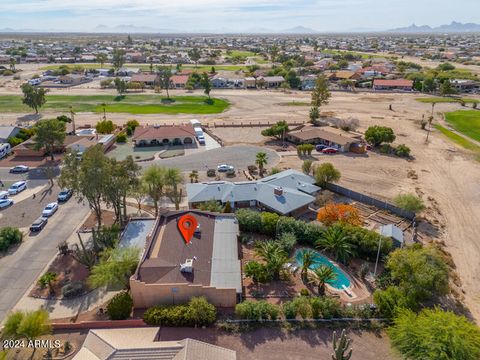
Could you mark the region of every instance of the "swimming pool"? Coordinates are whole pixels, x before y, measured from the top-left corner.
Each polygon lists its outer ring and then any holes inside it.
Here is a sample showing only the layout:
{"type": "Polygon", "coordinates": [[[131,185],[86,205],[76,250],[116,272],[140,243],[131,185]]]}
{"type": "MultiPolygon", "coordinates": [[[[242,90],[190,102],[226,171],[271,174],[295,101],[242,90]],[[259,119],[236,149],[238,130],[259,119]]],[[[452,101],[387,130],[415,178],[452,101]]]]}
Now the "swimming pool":
{"type": "MultiPolygon", "coordinates": [[[[314,259],[314,264],[310,268],[312,270],[321,265],[326,265],[334,269],[337,276],[335,280],[327,283],[332,287],[339,290],[343,290],[342,284],[343,285],[348,288],[351,284],[349,277],[345,273],[344,271],[335,265],[327,258],[318,252],[314,251],[315,254],[314,259]]],[[[303,264],[302,259],[303,253],[308,249],[298,249],[295,254],[295,259],[296,263],[300,266],[303,264]]]]}

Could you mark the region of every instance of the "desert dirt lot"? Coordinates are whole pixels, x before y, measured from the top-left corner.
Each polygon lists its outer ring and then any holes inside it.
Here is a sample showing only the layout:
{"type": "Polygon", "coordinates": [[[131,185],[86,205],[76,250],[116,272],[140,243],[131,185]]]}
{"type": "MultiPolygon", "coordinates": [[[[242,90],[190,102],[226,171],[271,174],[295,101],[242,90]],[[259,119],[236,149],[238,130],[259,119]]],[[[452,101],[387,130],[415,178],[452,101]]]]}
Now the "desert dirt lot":
{"type": "MultiPolygon", "coordinates": [[[[421,95],[411,94],[341,93],[335,91],[328,106],[321,107],[322,113],[343,118],[357,118],[360,122],[360,131],[364,131],[368,126],[377,124],[391,126],[397,135],[396,144],[404,143],[412,149],[413,161],[370,153],[366,156],[331,155],[315,155],[318,161],[330,161],[342,171],[341,184],[354,190],[367,193],[379,198],[389,199],[401,192],[415,192],[422,196],[428,207],[427,218],[438,227],[439,236],[452,256],[461,279],[466,303],[476,320],[480,322],[480,239],[477,235],[480,231],[480,162],[474,160],[473,156],[455,145],[434,130],[429,143],[425,143],[426,132],[421,130],[419,124],[422,117],[430,114],[431,106],[414,100],[421,95]],[[388,110],[391,103],[393,111],[388,110]]],[[[309,108],[305,106],[284,106],[291,101],[309,102],[310,93],[294,91],[287,93],[281,91],[213,90],[211,96],[228,99],[232,105],[225,113],[213,115],[150,115],[106,114],[109,118],[120,124],[134,117],[142,123],[177,123],[196,118],[205,123],[233,122],[237,123],[260,122],[264,123],[285,120],[292,122],[307,121],[309,108]]],[[[229,144],[247,143],[262,144],[261,128],[219,128],[212,130],[229,144]]],[[[20,123],[31,118],[28,114],[0,114],[0,124],[20,123]]],[[[438,103],[435,108],[435,122],[440,121],[442,112],[460,109],[460,104],[438,103]]],[[[75,119],[77,124],[94,124],[99,120],[100,114],[78,113],[75,119]]],[[[282,157],[279,167],[301,168],[301,160],[295,155],[282,157]]],[[[108,92],[99,89],[87,88],[74,89],[67,94],[102,94],[108,92]]],[[[19,89],[0,87],[0,93],[19,92],[19,89]]],[[[47,118],[58,114],[42,113],[42,117],[47,118]]],[[[171,91],[180,96],[184,91],[171,91]]]]}
{"type": "MultiPolygon", "coordinates": [[[[185,336],[237,351],[237,360],[254,360],[259,359],[280,360],[287,359],[292,360],[329,359],[332,352],[331,340],[333,330],[325,329],[285,331],[279,328],[264,328],[238,334],[225,332],[211,328],[203,329],[196,329],[168,328],[160,329],[160,340],[165,341],[183,339],[185,336]]],[[[347,336],[352,339],[353,357],[357,359],[367,360],[374,359],[394,360],[399,358],[390,348],[385,334],[376,334],[372,332],[351,330],[347,336]]]]}

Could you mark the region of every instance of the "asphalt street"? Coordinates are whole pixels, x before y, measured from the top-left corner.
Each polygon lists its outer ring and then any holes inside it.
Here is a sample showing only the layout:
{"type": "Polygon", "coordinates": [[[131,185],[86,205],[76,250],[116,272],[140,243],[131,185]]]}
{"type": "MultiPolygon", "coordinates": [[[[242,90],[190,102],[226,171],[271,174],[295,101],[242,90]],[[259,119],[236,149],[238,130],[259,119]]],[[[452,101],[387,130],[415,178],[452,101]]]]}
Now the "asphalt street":
{"type": "MultiPolygon", "coordinates": [[[[6,315],[15,305],[23,295],[35,281],[45,267],[55,255],[57,252],[57,246],[60,242],[68,239],[81,221],[88,214],[88,206],[77,203],[73,197],[66,203],[60,206],[60,208],[49,220],[45,228],[39,233],[32,236],[26,235],[22,244],[16,248],[12,249],[0,258],[0,321],[3,321],[6,315]]],[[[27,201],[23,201],[13,206],[18,206],[17,211],[21,211],[21,207],[27,207],[31,204],[27,201]]]]}

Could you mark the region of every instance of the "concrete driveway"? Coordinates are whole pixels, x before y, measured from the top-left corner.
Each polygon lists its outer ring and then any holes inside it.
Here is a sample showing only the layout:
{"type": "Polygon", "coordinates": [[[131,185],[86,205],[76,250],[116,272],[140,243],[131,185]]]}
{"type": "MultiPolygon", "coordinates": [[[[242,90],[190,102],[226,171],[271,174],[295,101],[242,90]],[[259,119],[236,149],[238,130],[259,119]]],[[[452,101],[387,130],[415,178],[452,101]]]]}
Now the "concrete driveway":
{"type": "MultiPolygon", "coordinates": [[[[88,215],[88,206],[79,204],[72,198],[65,204],[61,205],[58,211],[49,220],[45,228],[38,234],[31,236],[26,234],[22,243],[16,248],[12,249],[6,254],[0,254],[0,287],[2,290],[0,293],[0,321],[3,321],[7,313],[11,310],[42,272],[46,266],[57,253],[57,245],[61,242],[68,239],[82,220],[88,215]]],[[[17,205],[27,207],[31,205],[27,199],[17,205]]],[[[39,216],[34,210],[35,216],[39,216]]],[[[6,225],[2,220],[2,226],[6,225]]]]}
{"type": "Polygon", "coordinates": [[[196,170],[200,171],[209,168],[215,168],[216,170],[217,165],[226,163],[232,165],[237,169],[245,169],[250,165],[255,163],[256,154],[259,152],[266,152],[268,160],[267,167],[273,167],[280,161],[280,157],[275,151],[264,147],[236,145],[238,146],[222,147],[179,157],[155,160],[150,162],[139,163],[142,167],[146,168],[154,164],[167,167],[176,167],[183,171],[187,171],[196,170]]]}

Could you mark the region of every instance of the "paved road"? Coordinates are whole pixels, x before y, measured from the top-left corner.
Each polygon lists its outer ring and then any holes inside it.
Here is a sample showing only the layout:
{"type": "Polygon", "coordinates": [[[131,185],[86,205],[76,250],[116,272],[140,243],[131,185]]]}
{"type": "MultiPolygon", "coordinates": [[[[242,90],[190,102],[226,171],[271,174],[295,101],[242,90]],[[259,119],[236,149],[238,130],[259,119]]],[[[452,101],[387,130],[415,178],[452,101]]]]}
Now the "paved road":
{"type": "Polygon", "coordinates": [[[216,169],[217,165],[226,163],[234,166],[238,169],[246,169],[248,165],[254,164],[257,153],[262,151],[268,154],[268,167],[274,166],[279,162],[280,158],[276,152],[267,148],[255,146],[239,146],[224,147],[205,151],[185,156],[139,163],[145,168],[155,164],[170,167],[175,167],[184,171],[199,170],[205,170],[206,167],[216,169]]]}
{"type": "MultiPolygon", "coordinates": [[[[46,179],[48,178],[46,172],[47,167],[42,167],[34,168],[30,169],[28,173],[17,174],[13,174],[9,173],[9,167],[0,167],[0,180],[5,181],[9,181],[14,180],[12,181],[25,180],[31,180],[46,179]]],[[[54,175],[56,176],[60,174],[60,169],[58,166],[54,168],[54,175]]]]}
{"type": "Polygon", "coordinates": [[[17,249],[0,258],[0,322],[4,319],[6,314],[10,311],[41,273],[45,267],[57,252],[56,246],[63,240],[67,240],[77,226],[88,213],[88,206],[79,204],[72,198],[70,201],[62,205],[55,215],[50,219],[46,227],[38,234],[34,236],[25,236],[24,241],[17,249]]]}

